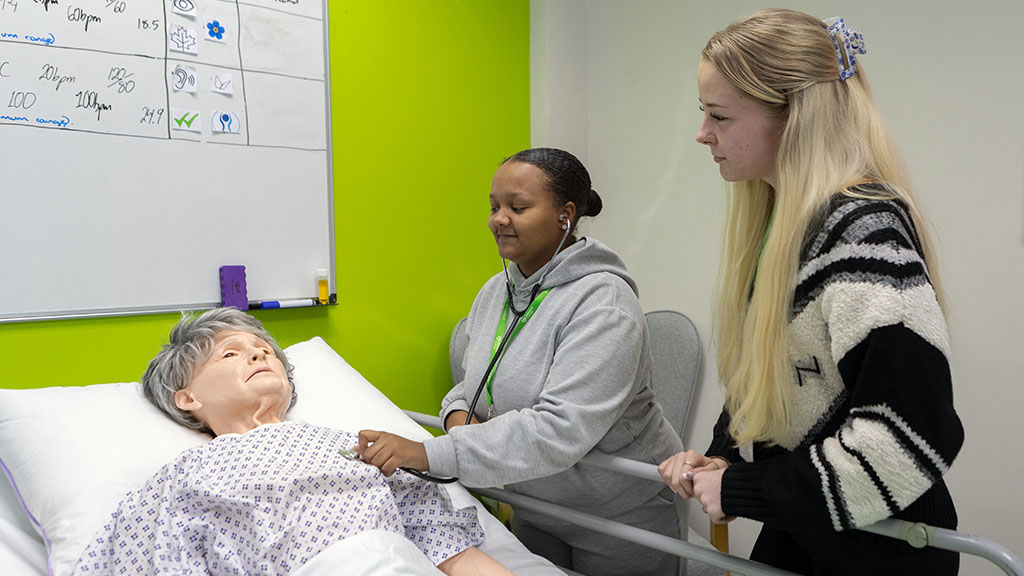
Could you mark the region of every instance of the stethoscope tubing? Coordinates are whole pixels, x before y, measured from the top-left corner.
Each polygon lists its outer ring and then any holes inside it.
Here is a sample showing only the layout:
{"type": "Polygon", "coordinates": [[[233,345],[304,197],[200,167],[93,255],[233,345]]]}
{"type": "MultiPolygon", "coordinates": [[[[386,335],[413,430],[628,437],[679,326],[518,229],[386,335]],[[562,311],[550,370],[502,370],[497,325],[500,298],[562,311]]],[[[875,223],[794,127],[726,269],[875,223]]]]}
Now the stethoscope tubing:
{"type": "MultiPolygon", "coordinates": [[[[556,255],[560,252],[573,227],[567,225],[566,230],[552,257],[545,265],[544,270],[531,292],[530,299],[522,311],[518,310],[514,304],[512,285],[504,258],[501,259],[506,278],[506,286],[509,309],[514,313],[514,318],[488,365],[470,403],[465,424],[470,425],[474,414],[475,408],[484,389],[489,376],[500,359],[504,348],[509,341],[512,333],[522,317],[538,296],[542,284],[556,255]]],[[[458,477],[437,477],[430,474],[402,466],[400,469],[424,480],[442,484],[453,483],[457,481],[458,477]]]]}
{"type": "MultiPolygon", "coordinates": [[[[512,332],[522,316],[521,313],[516,312],[514,320],[506,332],[487,368],[477,388],[469,407],[465,424],[470,425],[474,414],[475,408],[484,389],[488,377],[496,365],[507,342],[512,332]]],[[[422,479],[433,482],[442,484],[453,483],[457,481],[458,477],[439,477],[423,472],[409,468],[403,467],[400,469],[422,479]]]]}

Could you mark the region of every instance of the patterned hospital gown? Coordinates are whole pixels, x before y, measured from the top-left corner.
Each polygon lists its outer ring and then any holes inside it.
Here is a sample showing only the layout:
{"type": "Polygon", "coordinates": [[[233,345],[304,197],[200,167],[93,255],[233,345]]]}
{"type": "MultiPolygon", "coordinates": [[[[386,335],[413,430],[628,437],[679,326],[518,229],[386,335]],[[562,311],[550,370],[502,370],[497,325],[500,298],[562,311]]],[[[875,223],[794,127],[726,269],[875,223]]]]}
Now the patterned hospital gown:
{"type": "Polygon", "coordinates": [[[188,450],[163,467],[137,491],[129,493],[81,556],[74,574],[288,574],[334,543],[365,530],[381,529],[405,535],[436,565],[455,554],[484,540],[474,507],[455,510],[445,490],[401,471],[388,478],[371,465],[344,459],[338,449],[354,447],[357,435],[302,423],[287,423],[262,426],[242,435],[223,435],[205,445],[188,450]]]}

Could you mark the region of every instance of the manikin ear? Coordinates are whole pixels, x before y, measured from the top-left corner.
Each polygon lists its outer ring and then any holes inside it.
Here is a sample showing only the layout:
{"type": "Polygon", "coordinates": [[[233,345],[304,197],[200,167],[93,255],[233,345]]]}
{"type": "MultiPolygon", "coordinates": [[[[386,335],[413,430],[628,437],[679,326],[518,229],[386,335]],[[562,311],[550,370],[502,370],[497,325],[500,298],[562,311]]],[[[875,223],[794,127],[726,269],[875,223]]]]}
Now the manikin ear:
{"type": "Polygon", "coordinates": [[[190,390],[186,388],[175,392],[174,397],[174,403],[180,410],[193,412],[203,407],[202,402],[195,397],[190,390]]]}

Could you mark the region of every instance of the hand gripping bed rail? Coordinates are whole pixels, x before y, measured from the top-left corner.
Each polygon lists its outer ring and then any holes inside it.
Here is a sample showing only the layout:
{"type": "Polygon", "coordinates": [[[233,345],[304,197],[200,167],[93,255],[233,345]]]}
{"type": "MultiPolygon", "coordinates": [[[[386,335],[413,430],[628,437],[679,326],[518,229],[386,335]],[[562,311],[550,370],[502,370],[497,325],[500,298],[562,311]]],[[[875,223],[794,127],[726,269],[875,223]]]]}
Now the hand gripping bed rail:
{"type": "MultiPolygon", "coordinates": [[[[627,525],[600,518],[529,497],[499,489],[472,488],[473,492],[533,511],[566,520],[580,526],[658,550],[751,576],[791,576],[793,573],[627,525]]],[[[917,548],[928,546],[978,556],[990,561],[1010,576],[1024,576],[1024,563],[1013,553],[997,543],[970,534],[897,519],[887,519],[859,529],[864,531],[905,541],[917,548]]],[[[663,481],[655,465],[593,452],[583,457],[583,461],[600,468],[658,482],[663,481]]],[[[422,426],[443,429],[439,417],[408,411],[404,412],[422,426]]]]}

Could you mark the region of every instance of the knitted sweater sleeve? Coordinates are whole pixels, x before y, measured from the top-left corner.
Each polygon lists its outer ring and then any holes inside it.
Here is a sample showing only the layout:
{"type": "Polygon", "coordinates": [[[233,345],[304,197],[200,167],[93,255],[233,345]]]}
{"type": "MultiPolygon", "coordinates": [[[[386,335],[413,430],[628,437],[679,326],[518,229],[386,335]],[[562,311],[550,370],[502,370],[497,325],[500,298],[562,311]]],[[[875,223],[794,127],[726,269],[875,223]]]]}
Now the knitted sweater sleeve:
{"type": "Polygon", "coordinates": [[[710,457],[720,457],[725,459],[730,462],[738,462],[741,458],[739,451],[729,433],[730,416],[727,410],[723,409],[713,431],[713,436],[711,444],[705,454],[710,457]]]}
{"type": "MultiPolygon", "coordinates": [[[[953,407],[947,328],[925,265],[916,233],[902,206],[892,201],[861,200],[828,217],[825,227],[801,260],[790,330],[820,330],[824,349],[820,372],[827,378],[831,367],[838,391],[829,403],[817,402],[818,418],[788,450],[775,451],[771,457],[732,464],[723,475],[722,501],[725,514],[748,517],[793,533],[848,529],[867,525],[905,510],[939,481],[960,449],[964,432],[953,407]]],[[[797,360],[794,367],[794,394],[799,397],[817,384],[799,373],[806,369],[797,360]]],[[[791,357],[800,357],[791,337],[791,357]]]]}

